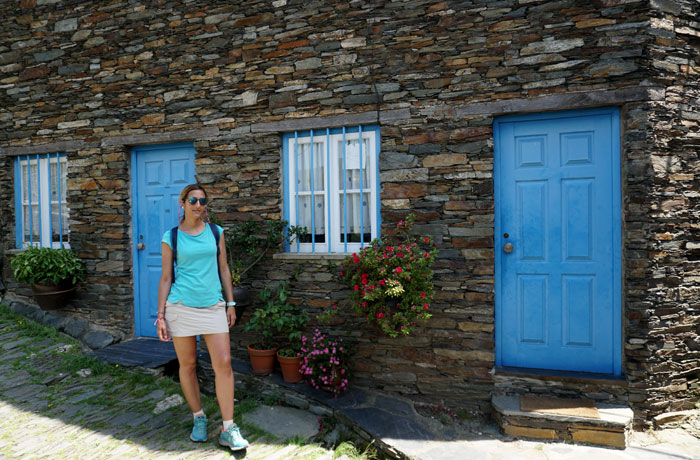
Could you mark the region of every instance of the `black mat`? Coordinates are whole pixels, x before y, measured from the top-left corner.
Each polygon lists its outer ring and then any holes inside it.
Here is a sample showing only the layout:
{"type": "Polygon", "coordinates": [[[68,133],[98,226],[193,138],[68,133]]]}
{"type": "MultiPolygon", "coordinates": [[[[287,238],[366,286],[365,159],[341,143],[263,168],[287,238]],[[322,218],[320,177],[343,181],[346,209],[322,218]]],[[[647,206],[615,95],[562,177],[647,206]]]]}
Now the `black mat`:
{"type": "Polygon", "coordinates": [[[102,361],[130,367],[137,366],[152,368],[161,367],[172,361],[177,359],[172,342],[163,342],[157,339],[147,338],[138,338],[118,343],[92,352],[92,356],[102,361]]]}

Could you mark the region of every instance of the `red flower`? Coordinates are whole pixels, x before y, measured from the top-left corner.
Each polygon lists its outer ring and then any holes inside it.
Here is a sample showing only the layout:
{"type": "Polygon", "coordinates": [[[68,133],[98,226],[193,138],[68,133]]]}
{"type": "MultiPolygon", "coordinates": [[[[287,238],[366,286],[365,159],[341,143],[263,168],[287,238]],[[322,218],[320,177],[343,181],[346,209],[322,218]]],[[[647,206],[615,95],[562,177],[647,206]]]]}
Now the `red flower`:
{"type": "Polygon", "coordinates": [[[355,285],[354,288],[355,291],[359,291],[359,285],[355,285]]]}
{"type": "Polygon", "coordinates": [[[428,243],[430,241],[429,238],[430,237],[425,237],[424,240],[425,243],[428,243]]]}
{"type": "Polygon", "coordinates": [[[382,317],[383,319],[383,313],[381,312],[380,311],[377,315],[377,317],[381,319],[382,317]]]}
{"type": "Polygon", "coordinates": [[[400,266],[396,268],[396,271],[398,274],[402,273],[402,269],[400,266]]]}
{"type": "Polygon", "coordinates": [[[424,304],[423,307],[425,310],[429,309],[429,305],[428,304],[424,304]]]}
{"type": "Polygon", "coordinates": [[[425,298],[426,296],[425,292],[421,292],[420,296],[422,297],[420,298],[425,298]]]}

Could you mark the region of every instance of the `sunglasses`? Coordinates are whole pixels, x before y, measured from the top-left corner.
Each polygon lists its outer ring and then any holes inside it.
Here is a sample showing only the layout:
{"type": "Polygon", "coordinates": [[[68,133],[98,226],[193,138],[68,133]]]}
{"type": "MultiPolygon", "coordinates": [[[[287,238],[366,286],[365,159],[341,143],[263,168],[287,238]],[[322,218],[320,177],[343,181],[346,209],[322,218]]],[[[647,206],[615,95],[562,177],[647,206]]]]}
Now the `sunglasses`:
{"type": "Polygon", "coordinates": [[[208,200],[208,198],[204,197],[205,198],[188,197],[187,200],[190,203],[188,204],[195,205],[199,200],[200,205],[204,206],[207,204],[208,200]]]}

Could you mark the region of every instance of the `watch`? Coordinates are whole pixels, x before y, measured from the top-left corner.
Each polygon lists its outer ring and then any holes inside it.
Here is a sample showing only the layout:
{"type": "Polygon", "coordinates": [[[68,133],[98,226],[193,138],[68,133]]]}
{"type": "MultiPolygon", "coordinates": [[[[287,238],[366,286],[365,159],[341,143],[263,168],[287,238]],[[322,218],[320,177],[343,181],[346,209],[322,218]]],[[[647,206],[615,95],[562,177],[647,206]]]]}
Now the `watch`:
{"type": "Polygon", "coordinates": [[[236,302],[234,301],[230,301],[232,302],[226,302],[226,307],[229,307],[236,306],[236,302]]]}

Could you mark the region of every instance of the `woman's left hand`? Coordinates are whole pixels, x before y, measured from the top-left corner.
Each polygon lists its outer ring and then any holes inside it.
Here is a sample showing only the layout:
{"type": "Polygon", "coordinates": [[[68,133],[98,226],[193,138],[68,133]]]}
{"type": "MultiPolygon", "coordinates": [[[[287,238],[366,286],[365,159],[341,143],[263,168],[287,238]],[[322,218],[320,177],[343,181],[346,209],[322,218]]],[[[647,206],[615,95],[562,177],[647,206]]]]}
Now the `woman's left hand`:
{"type": "Polygon", "coordinates": [[[230,329],[234,324],[235,326],[236,318],[236,314],[235,307],[231,306],[226,309],[226,313],[228,326],[230,329]]]}

